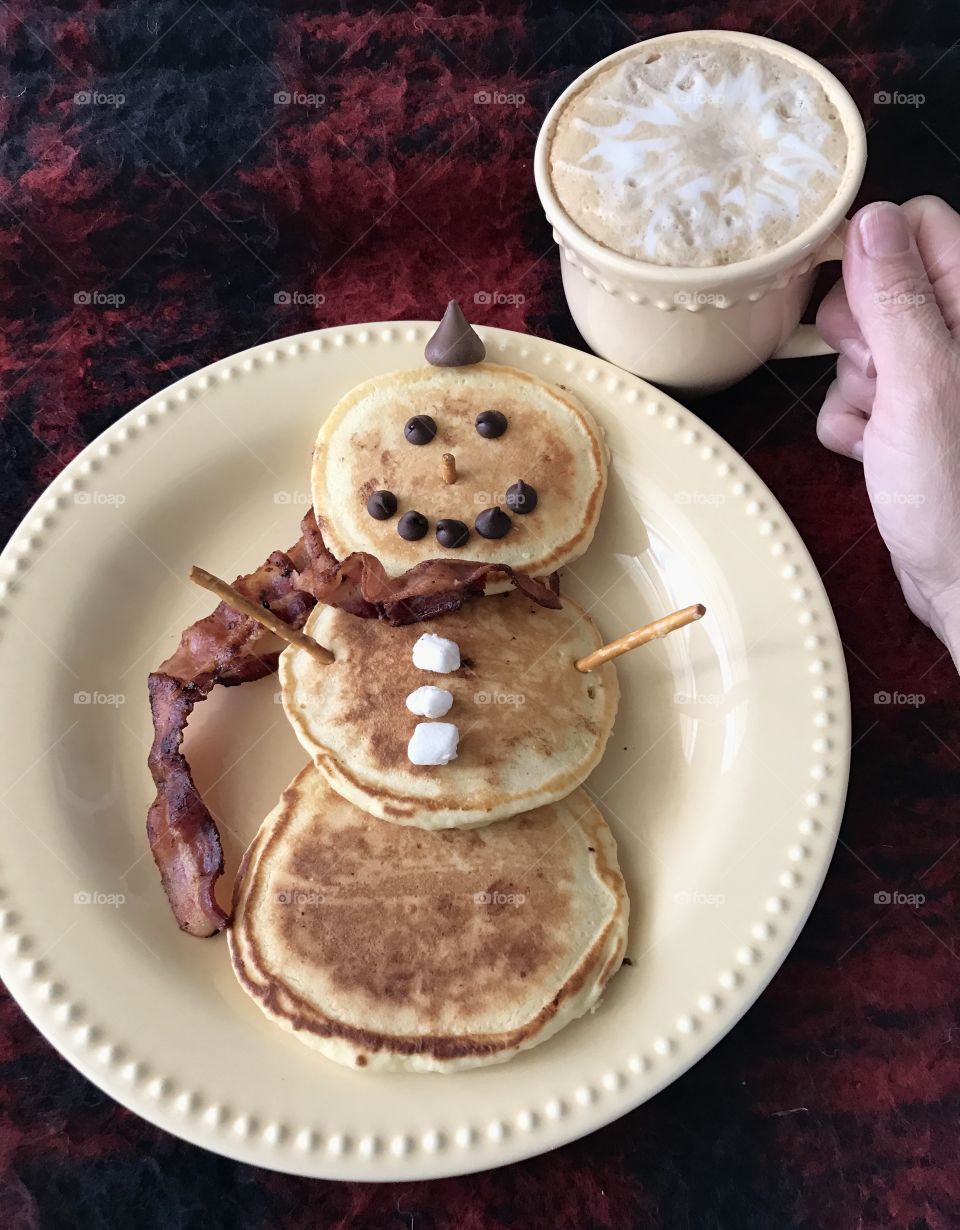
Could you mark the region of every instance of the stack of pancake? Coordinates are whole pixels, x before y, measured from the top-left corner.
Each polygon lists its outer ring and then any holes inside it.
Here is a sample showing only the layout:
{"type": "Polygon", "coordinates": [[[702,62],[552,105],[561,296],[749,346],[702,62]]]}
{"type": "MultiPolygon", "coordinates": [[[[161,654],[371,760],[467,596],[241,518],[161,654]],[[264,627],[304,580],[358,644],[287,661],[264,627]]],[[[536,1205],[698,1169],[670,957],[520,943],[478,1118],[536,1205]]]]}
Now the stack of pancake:
{"type": "MultiPolygon", "coordinates": [[[[573,664],[603,643],[588,614],[563,595],[556,611],[495,583],[482,595],[423,624],[396,627],[320,604],[304,630],[334,654],[330,665],[291,645],[281,657],[280,680],[285,713],[311,759],[264,822],[245,857],[237,883],[229,941],[237,978],[268,1016],[332,1059],[361,1069],[449,1071],[502,1061],[545,1039],[595,1005],[624,956],[629,906],[610,829],[580,785],[599,761],[613,725],[620,693],[612,663],[584,675],[573,664]],[[440,696],[453,750],[429,763],[414,763],[411,740],[420,725],[439,726],[413,699],[425,689],[440,696]],[[426,632],[445,643],[453,661],[433,662],[413,650],[426,632]]],[[[606,452],[592,418],[568,394],[520,371],[484,362],[482,343],[452,304],[427,350],[428,367],[370,380],[344,397],[323,424],[313,458],[313,502],[325,541],[340,558],[359,550],[375,555],[390,576],[440,558],[502,564],[533,577],[552,573],[581,553],[592,540],[606,483],[606,452]]]]}

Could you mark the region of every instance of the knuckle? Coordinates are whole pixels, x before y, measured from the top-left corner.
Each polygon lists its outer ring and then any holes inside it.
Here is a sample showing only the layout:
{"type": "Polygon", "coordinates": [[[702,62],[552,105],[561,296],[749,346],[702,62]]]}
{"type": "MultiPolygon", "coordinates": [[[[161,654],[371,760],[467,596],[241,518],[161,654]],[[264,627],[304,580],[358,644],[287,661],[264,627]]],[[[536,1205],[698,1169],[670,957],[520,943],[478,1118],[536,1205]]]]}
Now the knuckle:
{"type": "Polygon", "coordinates": [[[875,394],[876,386],[875,379],[867,376],[862,372],[848,359],[841,355],[837,365],[837,385],[840,396],[852,407],[865,413],[871,409],[875,394]]]}
{"type": "Polygon", "coordinates": [[[933,194],[921,194],[907,202],[903,208],[910,211],[925,212],[948,213],[953,214],[954,210],[943,198],[933,194]]]}

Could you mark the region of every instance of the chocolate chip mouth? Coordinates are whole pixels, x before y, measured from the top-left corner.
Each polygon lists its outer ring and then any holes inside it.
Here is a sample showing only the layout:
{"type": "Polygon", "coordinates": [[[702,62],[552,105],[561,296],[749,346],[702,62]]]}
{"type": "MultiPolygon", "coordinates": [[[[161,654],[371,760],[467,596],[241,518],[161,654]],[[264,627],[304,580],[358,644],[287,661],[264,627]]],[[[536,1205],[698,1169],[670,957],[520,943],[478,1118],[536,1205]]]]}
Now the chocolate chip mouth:
{"type": "Polygon", "coordinates": [[[506,536],[512,527],[512,520],[497,504],[480,512],[475,521],[475,527],[478,534],[487,539],[500,539],[506,536]]]}
{"type": "Polygon", "coordinates": [[[370,516],[377,520],[389,520],[397,511],[398,503],[396,495],[388,490],[381,489],[373,492],[367,500],[366,507],[370,516]]]}
{"type": "Polygon", "coordinates": [[[522,515],[530,514],[537,507],[538,501],[538,494],[536,490],[520,478],[516,483],[508,488],[506,494],[506,504],[513,512],[522,515]]]}
{"type": "MultiPolygon", "coordinates": [[[[538,501],[537,491],[521,478],[506,489],[503,499],[482,510],[475,518],[474,529],[479,536],[487,540],[503,539],[513,527],[513,520],[500,504],[505,504],[514,515],[526,515],[536,508],[538,501]]],[[[441,547],[454,550],[462,548],[470,538],[470,529],[462,520],[442,516],[435,523],[435,537],[441,547]]],[[[420,447],[431,444],[437,437],[438,427],[436,420],[428,414],[417,414],[408,419],[404,426],[404,437],[409,444],[420,447]]],[[[509,424],[507,416],[499,410],[489,409],[478,413],[474,423],[477,433],[484,439],[496,440],[507,431],[509,424]]],[[[366,500],[366,509],[371,517],[380,521],[390,520],[398,510],[398,498],[393,492],[385,489],[373,490],[366,500]]],[[[425,537],[429,529],[429,519],[417,510],[410,509],[400,517],[396,526],[397,534],[406,541],[419,541],[425,537]]],[[[456,458],[452,453],[443,453],[441,479],[450,486],[455,486],[458,480],[456,458]]]]}
{"type": "MultiPolygon", "coordinates": [[[[474,528],[479,536],[490,541],[504,538],[514,526],[513,520],[499,502],[479,512],[475,519],[474,528]]],[[[436,538],[440,546],[449,549],[461,549],[470,538],[470,528],[460,519],[443,517],[437,520],[435,528],[436,538]]],[[[521,479],[507,489],[503,502],[515,515],[525,515],[533,511],[539,502],[536,490],[521,479]]],[[[410,509],[399,518],[396,528],[398,535],[406,541],[419,541],[425,537],[429,529],[429,519],[417,510],[410,509]]],[[[366,509],[370,516],[379,521],[389,520],[396,514],[398,506],[397,496],[389,490],[381,489],[371,493],[366,502],[366,509]]]]}
{"type": "Polygon", "coordinates": [[[436,537],[439,544],[447,549],[458,549],[464,546],[469,538],[470,532],[466,524],[459,520],[447,518],[442,518],[437,521],[436,528],[436,537]]]}
{"type": "Polygon", "coordinates": [[[416,541],[422,539],[427,533],[429,525],[427,518],[416,510],[410,510],[402,515],[397,525],[397,531],[400,537],[407,541],[416,541]]]}

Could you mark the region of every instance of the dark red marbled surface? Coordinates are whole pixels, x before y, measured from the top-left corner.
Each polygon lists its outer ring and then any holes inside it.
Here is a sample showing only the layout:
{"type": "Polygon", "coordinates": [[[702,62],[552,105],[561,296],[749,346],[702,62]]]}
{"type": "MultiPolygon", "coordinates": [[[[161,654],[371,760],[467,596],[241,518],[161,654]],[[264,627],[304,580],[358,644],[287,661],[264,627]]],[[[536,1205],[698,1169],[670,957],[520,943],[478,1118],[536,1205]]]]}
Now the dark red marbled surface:
{"type": "MultiPolygon", "coordinates": [[[[478,320],[580,344],[563,304],[555,249],[533,191],[531,161],[536,129],[550,102],[583,67],[639,37],[691,26],[729,26],[782,37],[825,61],[851,88],[869,121],[871,160],[862,199],[936,192],[960,206],[957,134],[960,13],[949,0],[763,0],[726,5],[518,3],[256,4],[15,0],[0,9],[3,48],[0,175],[0,515],[5,536],[66,461],[116,417],[175,378],[255,342],[316,326],[374,319],[431,317],[448,297],[500,289],[523,303],[475,308],[478,320]],[[76,305],[73,296],[86,288],[125,295],[122,308],[76,305]],[[924,94],[919,108],[874,105],[879,90],[924,94]],[[323,106],[274,105],[275,92],[324,93],[323,106]],[[474,104],[481,89],[525,95],[518,107],[474,104]],[[76,104],[78,90],[126,95],[121,107],[76,104]],[[277,306],[280,290],[325,296],[321,306],[277,306]]],[[[697,410],[748,458],[786,506],[823,572],[848,652],[856,742],[843,838],[820,900],[794,952],[754,1010],[704,1061],[655,1100],[607,1129],[552,1155],[468,1179],[378,1187],[297,1180],[235,1164],[176,1141],[112,1103],[55,1054],[6,996],[0,1005],[0,1225],[12,1227],[382,1227],[386,1228],[663,1227],[673,1230],[891,1227],[948,1230],[960,1224],[957,893],[960,750],[957,677],[937,640],[910,617],[892,580],[855,465],[823,452],[814,439],[814,417],[831,372],[826,360],[767,369],[697,410]],[[879,888],[925,894],[922,908],[876,906],[879,888]],[[878,690],[924,693],[920,709],[875,705],[878,690]]]]}

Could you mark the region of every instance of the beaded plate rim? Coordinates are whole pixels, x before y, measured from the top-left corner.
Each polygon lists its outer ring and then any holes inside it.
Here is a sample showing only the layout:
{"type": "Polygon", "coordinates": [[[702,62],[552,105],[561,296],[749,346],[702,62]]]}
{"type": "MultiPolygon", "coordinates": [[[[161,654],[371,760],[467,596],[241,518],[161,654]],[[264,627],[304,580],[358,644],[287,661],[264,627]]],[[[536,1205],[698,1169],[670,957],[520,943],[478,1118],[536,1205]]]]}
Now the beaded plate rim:
{"type": "MultiPolygon", "coordinates": [[[[478,326],[491,359],[507,360],[543,378],[576,372],[610,403],[642,408],[695,454],[720,479],[766,546],[777,574],[795,604],[817,708],[814,726],[829,727],[840,752],[826,788],[825,739],[815,739],[805,811],[766,898],[764,910],[718,972],[715,988],[703,989],[677,1019],[619,1063],[602,1065],[592,1080],[560,1091],[540,1104],[521,1107],[511,1118],[435,1127],[423,1132],[370,1133],[353,1139],[335,1130],[323,1133],[313,1123],[259,1122],[254,1113],[210,1102],[118,1044],[70,998],[68,977],[51,975],[51,962],[30,957],[29,920],[0,907],[0,975],[28,1018],[72,1065],[117,1101],[154,1124],[190,1142],[237,1160],[299,1175],[367,1181],[449,1177],[519,1161],[585,1135],[639,1106],[683,1074],[721,1039],[753,1005],[792,948],[818,896],[836,844],[845,799],[849,753],[850,707],[842,649],[828,597],[800,536],[772,494],[747,463],[720,436],[680,404],[647,383],[586,352],[514,331],[478,326]],[[790,919],[786,929],[770,920],[790,919]]],[[[104,469],[130,439],[151,428],[214,383],[238,380],[331,348],[425,341],[436,325],[431,322],[384,322],[331,327],[264,343],[218,361],[182,379],[128,412],[74,458],[36,501],[0,555],[0,614],[16,600],[18,572],[28,569],[40,540],[91,475],[104,469]]]]}

